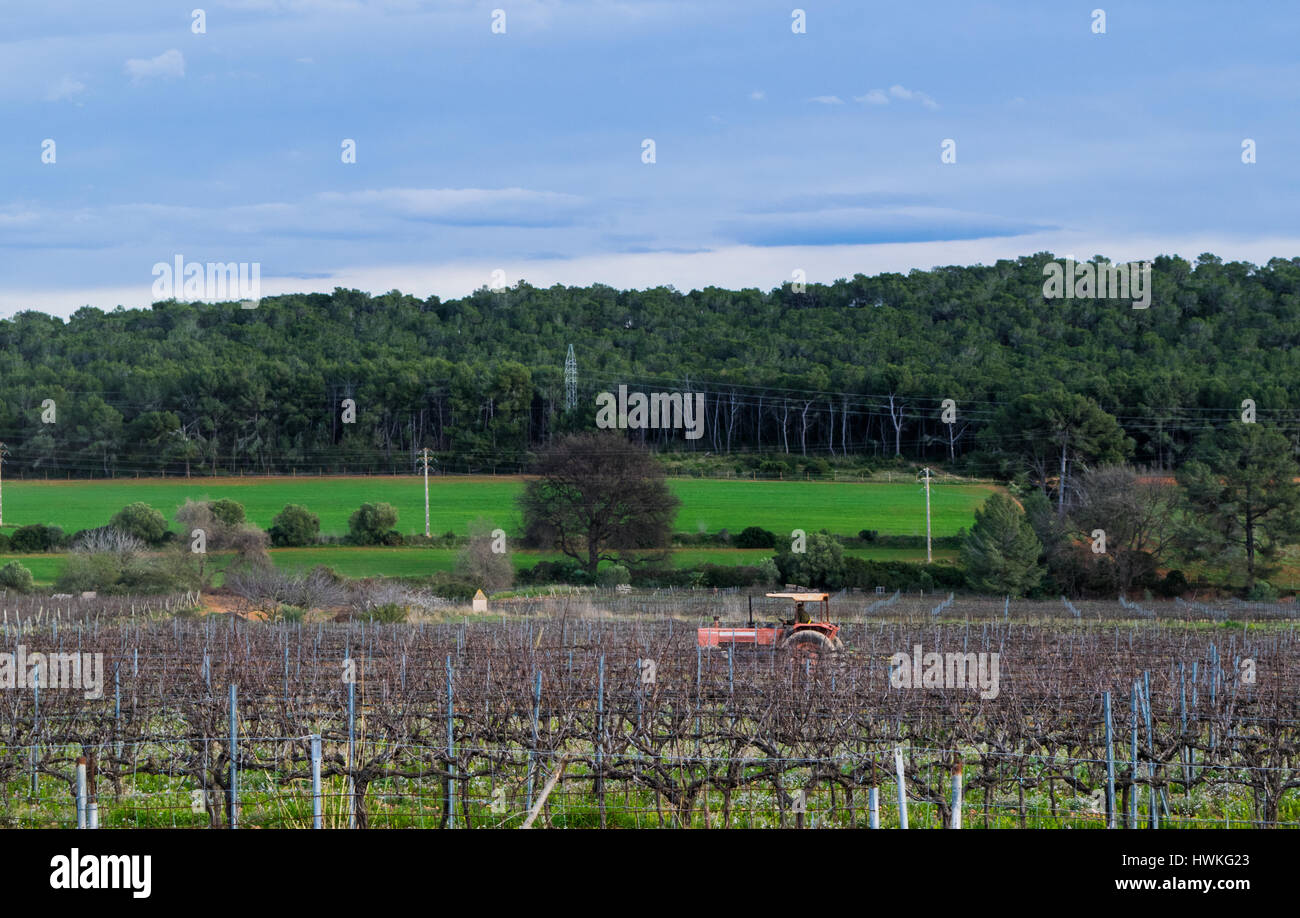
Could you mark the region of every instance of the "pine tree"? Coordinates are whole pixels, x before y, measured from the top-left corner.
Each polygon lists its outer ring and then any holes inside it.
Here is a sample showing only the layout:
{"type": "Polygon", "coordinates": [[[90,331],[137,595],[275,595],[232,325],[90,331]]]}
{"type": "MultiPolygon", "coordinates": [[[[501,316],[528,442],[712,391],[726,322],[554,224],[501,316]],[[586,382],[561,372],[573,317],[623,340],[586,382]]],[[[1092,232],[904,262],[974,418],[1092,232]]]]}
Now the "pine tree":
{"type": "Polygon", "coordinates": [[[961,559],[971,586],[982,592],[1020,596],[1037,586],[1043,574],[1037,562],[1043,547],[1025,515],[1012,499],[997,492],[975,514],[975,522],[964,540],[961,550],[961,559]]]}

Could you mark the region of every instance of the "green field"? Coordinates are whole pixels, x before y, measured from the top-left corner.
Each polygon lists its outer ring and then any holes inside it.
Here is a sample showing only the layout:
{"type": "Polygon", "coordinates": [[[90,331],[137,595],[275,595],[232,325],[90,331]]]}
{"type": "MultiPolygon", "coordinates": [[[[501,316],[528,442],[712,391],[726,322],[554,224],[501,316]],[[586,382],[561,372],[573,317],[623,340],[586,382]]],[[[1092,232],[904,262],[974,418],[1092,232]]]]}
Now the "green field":
{"type": "MultiPolygon", "coordinates": [[[[4,528],[34,523],[58,525],[67,532],[104,525],[124,505],[143,500],[170,518],[185,499],[233,499],[244,505],[250,521],[266,529],[286,503],[299,503],[320,516],[323,535],[345,535],[348,517],[363,502],[386,501],[399,509],[399,529],[406,533],[423,532],[424,507],[420,477],[385,477],[166,479],[123,479],[108,481],[4,481],[4,528]]],[[[669,484],[683,502],[675,524],[678,532],[730,530],[733,534],[753,524],[782,534],[798,528],[852,535],[863,529],[875,529],[883,535],[925,535],[924,488],[913,482],[821,482],[682,479],[669,484]]],[[[447,477],[430,478],[431,531],[436,535],[450,531],[464,535],[470,522],[481,516],[515,536],[520,530],[520,516],[515,500],[522,488],[521,477],[447,477]]],[[[994,489],[988,484],[946,484],[932,486],[932,535],[952,535],[971,524],[973,512],[994,489]]]]}

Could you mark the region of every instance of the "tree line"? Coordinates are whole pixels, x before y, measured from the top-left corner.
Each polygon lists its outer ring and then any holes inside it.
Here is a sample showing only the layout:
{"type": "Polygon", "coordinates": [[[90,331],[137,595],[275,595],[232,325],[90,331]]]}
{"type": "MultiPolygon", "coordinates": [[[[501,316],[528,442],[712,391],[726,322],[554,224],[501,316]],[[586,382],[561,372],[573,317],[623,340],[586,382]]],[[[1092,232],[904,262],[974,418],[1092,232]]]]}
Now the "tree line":
{"type": "Polygon", "coordinates": [[[762,461],[895,459],[939,463],[971,473],[1048,482],[1062,502],[1077,469],[1120,460],[1157,469],[1181,468],[1201,432],[1236,420],[1248,398],[1259,417],[1297,444],[1300,430],[1300,258],[1253,265],[1202,254],[1195,263],[1165,255],[1152,261],[1152,305],[1140,311],[1124,300],[1045,300],[1042,268],[1054,256],[1040,253],[987,266],[955,266],[772,289],[621,290],[606,286],[534,288],[526,283],[449,300],[343,290],[263,299],[257,308],[169,301],[138,310],[82,308],[66,321],[29,311],[0,322],[0,437],[9,449],[6,472],[18,475],[229,474],[410,472],[426,447],[441,471],[517,471],[560,433],[595,428],[595,396],[623,385],[640,392],[702,392],[706,411],[703,437],[687,441],[680,429],[626,431],[625,435],[658,449],[762,461]],[[563,359],[571,343],[578,361],[577,408],[567,409],[563,359]]]}

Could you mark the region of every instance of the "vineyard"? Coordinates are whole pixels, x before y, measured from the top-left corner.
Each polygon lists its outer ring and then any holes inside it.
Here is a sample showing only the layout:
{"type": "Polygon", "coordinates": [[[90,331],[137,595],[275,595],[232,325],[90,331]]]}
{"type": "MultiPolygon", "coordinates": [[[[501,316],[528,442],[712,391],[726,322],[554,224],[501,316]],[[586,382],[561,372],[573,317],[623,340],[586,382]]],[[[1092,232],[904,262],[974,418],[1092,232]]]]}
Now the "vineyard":
{"type": "Polygon", "coordinates": [[[838,596],[845,652],[818,661],[760,652],[727,654],[696,647],[695,626],[713,617],[743,620],[743,595],[681,591],[638,594],[597,593],[516,601],[492,618],[419,624],[270,624],[227,616],[187,617],[190,599],[73,601],[53,610],[45,600],[6,601],[0,652],[102,655],[102,692],[56,687],[52,661],[36,686],[16,684],[0,693],[0,825],[67,826],[77,824],[77,759],[84,759],[100,826],[419,827],[894,827],[1267,827],[1300,825],[1300,652],[1293,605],[1099,602],[1018,602],[958,597],[838,596]],[[980,655],[995,667],[995,687],[896,686],[890,657],[918,653],[980,655]]]}

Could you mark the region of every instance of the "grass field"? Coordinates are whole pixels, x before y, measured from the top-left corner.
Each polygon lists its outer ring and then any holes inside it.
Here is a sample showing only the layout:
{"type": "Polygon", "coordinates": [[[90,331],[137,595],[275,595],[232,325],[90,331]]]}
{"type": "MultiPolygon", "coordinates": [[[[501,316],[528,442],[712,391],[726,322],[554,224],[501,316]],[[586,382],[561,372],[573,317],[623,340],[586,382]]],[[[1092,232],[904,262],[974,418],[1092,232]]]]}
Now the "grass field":
{"type": "MultiPolygon", "coordinates": [[[[233,499],[244,505],[249,520],[265,529],[287,503],[301,504],[319,516],[324,535],[345,535],[348,517],[363,502],[385,501],[399,509],[398,529],[407,533],[423,532],[424,507],[421,478],[378,477],[166,479],[123,479],[108,481],[4,481],[4,528],[34,523],[58,525],[68,532],[104,525],[124,505],[142,500],[170,518],[185,499],[233,499]]],[[[782,534],[798,528],[852,535],[863,529],[874,529],[885,535],[925,535],[924,488],[913,482],[820,482],[683,479],[669,482],[682,503],[675,525],[678,532],[730,530],[734,534],[753,524],[782,534]]],[[[465,534],[469,523],[480,516],[513,535],[519,532],[520,516],[515,500],[523,488],[519,476],[430,478],[431,532],[465,534]]],[[[980,484],[947,484],[932,486],[932,535],[951,535],[972,523],[973,512],[995,488],[980,484]]]]}

